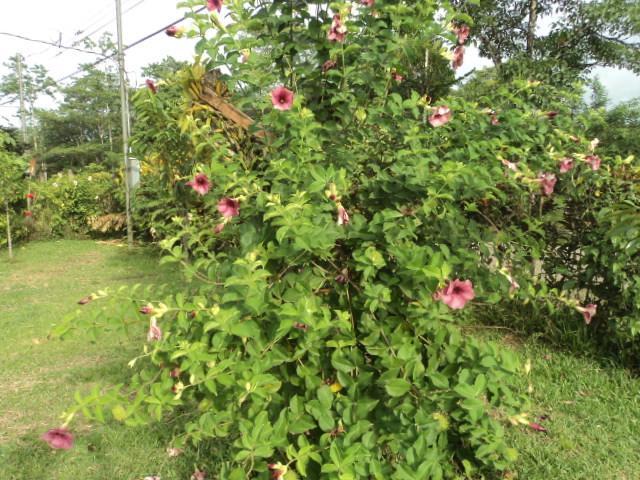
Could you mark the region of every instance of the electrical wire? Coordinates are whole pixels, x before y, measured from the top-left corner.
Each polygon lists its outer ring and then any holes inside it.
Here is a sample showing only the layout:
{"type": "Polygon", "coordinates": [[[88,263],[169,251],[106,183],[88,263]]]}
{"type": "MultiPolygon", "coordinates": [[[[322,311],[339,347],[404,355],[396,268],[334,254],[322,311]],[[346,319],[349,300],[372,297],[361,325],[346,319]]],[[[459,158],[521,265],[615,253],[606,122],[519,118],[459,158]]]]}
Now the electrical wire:
{"type": "MultiPolygon", "coordinates": [[[[123,51],[126,51],[140,44],[161,33],[165,32],[167,28],[180,23],[187,19],[188,15],[181,18],[139,39],[131,44],[124,47],[123,51]]],[[[60,79],[56,80],[56,83],[60,83],[84,71],[86,67],[90,68],[110,59],[117,57],[118,53],[114,53],[100,59],[93,63],[83,67],[72,73],[63,77],[60,79]]],[[[198,9],[193,13],[199,13],[206,9],[206,6],[198,9]]]]}
{"type": "Polygon", "coordinates": [[[101,53],[83,49],[70,46],[66,46],[61,44],[39,39],[36,39],[20,35],[7,32],[1,32],[0,30],[0,35],[8,36],[26,41],[38,43],[47,45],[61,49],[71,50],[83,53],[87,53],[95,55],[103,56],[103,54],[101,53]]]}
{"type": "MultiPolygon", "coordinates": [[[[181,18],[137,40],[131,44],[124,47],[123,52],[141,44],[155,36],[166,31],[167,28],[181,23],[190,17],[186,15],[181,18]]],[[[115,53],[110,55],[104,56],[98,60],[88,65],[86,65],[72,73],[56,80],[55,83],[60,83],[82,72],[87,68],[91,68],[115,57],[119,54],[115,53]]],[[[18,99],[18,95],[0,104],[2,106],[10,104],[14,102],[18,99]]],[[[204,6],[194,11],[195,14],[199,13],[205,10],[208,7],[204,6]]]]}

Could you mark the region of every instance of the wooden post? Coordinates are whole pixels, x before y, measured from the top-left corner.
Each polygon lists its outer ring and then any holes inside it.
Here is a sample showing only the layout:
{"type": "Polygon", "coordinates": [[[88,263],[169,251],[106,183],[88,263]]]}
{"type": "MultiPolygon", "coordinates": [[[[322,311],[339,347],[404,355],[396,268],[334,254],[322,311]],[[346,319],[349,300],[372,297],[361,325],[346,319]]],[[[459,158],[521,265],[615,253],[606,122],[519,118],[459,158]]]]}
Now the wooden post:
{"type": "Polygon", "coordinates": [[[6,217],[7,227],[6,225],[7,235],[8,246],[9,258],[12,259],[13,257],[12,244],[12,240],[10,222],[10,218],[9,205],[8,201],[5,201],[6,217]]]}

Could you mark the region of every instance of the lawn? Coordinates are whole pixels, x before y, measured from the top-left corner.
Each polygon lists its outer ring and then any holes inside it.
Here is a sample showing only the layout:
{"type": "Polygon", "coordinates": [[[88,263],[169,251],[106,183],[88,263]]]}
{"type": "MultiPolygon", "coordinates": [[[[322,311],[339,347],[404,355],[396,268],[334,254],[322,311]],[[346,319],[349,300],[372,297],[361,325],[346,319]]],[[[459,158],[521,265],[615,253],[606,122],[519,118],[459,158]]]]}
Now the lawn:
{"type": "MultiPolygon", "coordinates": [[[[38,439],[43,432],[60,424],[60,414],[72,401],[75,390],[85,391],[98,382],[117,383],[127,378],[127,361],[138,351],[144,332],[132,339],[113,334],[101,336],[96,344],[78,333],[66,341],[48,340],[47,335],[52,325],[78,308],[77,300],[99,288],[139,283],[163,283],[177,280],[174,271],[159,269],[157,258],[151,250],[139,249],[129,252],[121,245],[91,241],[34,242],[17,250],[15,262],[0,261],[0,324],[3,334],[0,344],[0,356],[3,360],[4,389],[0,401],[0,480],[35,479],[73,480],[78,479],[141,479],[148,475],[160,475],[163,480],[188,479],[196,464],[206,463],[206,452],[189,452],[172,459],[165,453],[172,433],[167,425],[131,430],[113,422],[103,426],[80,422],[73,425],[77,435],[76,447],[70,451],[54,451],[38,439]]],[[[640,381],[615,365],[604,366],[595,360],[548,348],[533,340],[491,335],[494,339],[515,350],[524,362],[531,358],[532,370],[528,377],[521,380],[522,389],[532,386],[532,414],[549,432],[538,432],[525,427],[509,428],[508,435],[520,452],[520,460],[508,477],[529,480],[563,479],[634,480],[640,478],[640,381]]]]}
{"type": "Polygon", "coordinates": [[[73,401],[74,391],[86,391],[98,382],[117,383],[126,379],[128,361],[139,349],[144,332],[140,332],[140,339],[130,339],[116,334],[100,336],[95,344],[78,333],[63,341],[46,339],[53,324],[78,308],[76,301],[101,287],[166,282],[174,278],[169,270],[159,270],[157,258],[149,250],[137,249],[130,253],[121,245],[91,241],[57,241],[31,243],[17,250],[14,262],[8,264],[5,250],[0,261],[0,328],[3,333],[0,343],[0,356],[2,360],[3,392],[0,398],[0,480],[43,479],[67,480],[78,479],[137,479],[157,473],[165,480],[189,478],[195,459],[189,455],[169,459],[165,451],[172,434],[165,428],[128,429],[114,422],[105,426],[91,425],[81,421],[73,427],[78,432],[76,446],[72,451],[54,451],[38,439],[43,432],[62,423],[59,416],[73,401]]]}

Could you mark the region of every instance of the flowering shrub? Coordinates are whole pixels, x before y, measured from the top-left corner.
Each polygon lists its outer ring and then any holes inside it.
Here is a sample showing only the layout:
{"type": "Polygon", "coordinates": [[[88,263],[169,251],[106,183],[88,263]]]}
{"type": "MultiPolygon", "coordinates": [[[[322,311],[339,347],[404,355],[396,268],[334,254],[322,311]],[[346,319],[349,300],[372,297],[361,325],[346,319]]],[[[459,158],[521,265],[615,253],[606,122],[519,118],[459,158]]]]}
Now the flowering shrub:
{"type": "MultiPolygon", "coordinates": [[[[58,326],[59,336],[81,326],[128,329],[137,324],[147,335],[143,355],[129,364],[138,369],[129,385],[84,396],[68,411],[68,424],[77,411],[101,421],[108,409],[115,419],[136,426],[178,411],[185,415],[184,433],[175,444],[216,440],[218,456],[210,459],[220,478],[297,478],[448,478],[507,468],[517,455],[502,438],[505,426],[528,422],[521,396],[510,388],[510,378],[520,371],[511,354],[460,331],[469,316],[513,298],[526,302],[540,299],[593,316],[594,308],[572,292],[547,291],[539,273],[546,233],[566,201],[558,193],[571,190],[576,182],[599,182],[604,168],[594,169],[588,139],[575,137],[581,131],[562,95],[525,80],[497,88],[491,96],[432,98],[401,85],[427,76],[415,68],[431,46],[464,43],[471,20],[442,4],[386,1],[328,5],[322,2],[245,2],[226,5],[232,22],[224,28],[215,13],[193,14],[200,34],[217,25],[213,38],[199,42],[198,51],[210,55],[207,69],[224,66],[230,73],[215,85],[216,93],[246,108],[256,121],[246,132],[200,102],[204,69],[201,64],[136,95],[138,125],[143,127],[133,143],[145,157],[146,189],[142,192],[150,223],[167,254],[162,261],[182,265],[187,281],[178,294],[98,291],[82,302],[114,300],[111,306],[58,326]],[[576,161],[571,174],[564,172],[568,156],[576,161]]],[[[418,68],[429,70],[430,60],[418,68]]]]}
{"type": "Polygon", "coordinates": [[[106,172],[98,168],[84,170],[76,175],[58,174],[47,181],[33,184],[35,198],[33,202],[34,227],[32,235],[39,236],[68,236],[84,235],[95,233],[114,233],[123,230],[124,222],[114,219],[112,228],[101,229],[100,219],[111,214],[115,217],[121,216],[124,209],[123,205],[121,181],[115,178],[112,173],[106,172]]]}

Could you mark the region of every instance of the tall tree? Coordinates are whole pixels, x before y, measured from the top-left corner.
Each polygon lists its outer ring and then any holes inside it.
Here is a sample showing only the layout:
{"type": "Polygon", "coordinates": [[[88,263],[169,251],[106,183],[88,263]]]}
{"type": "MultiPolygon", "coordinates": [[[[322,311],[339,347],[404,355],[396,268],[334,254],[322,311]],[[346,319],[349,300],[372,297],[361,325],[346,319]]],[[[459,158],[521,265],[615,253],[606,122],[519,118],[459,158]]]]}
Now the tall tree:
{"type": "MultiPolygon", "coordinates": [[[[456,7],[473,18],[472,37],[478,45],[481,55],[492,60],[497,67],[510,60],[526,64],[524,68],[536,70],[552,81],[560,70],[566,70],[576,77],[597,65],[628,68],[640,74],[640,2],[633,0],[466,0],[452,0],[456,7]]],[[[513,73],[512,69],[503,69],[507,75],[513,73]]]]}

